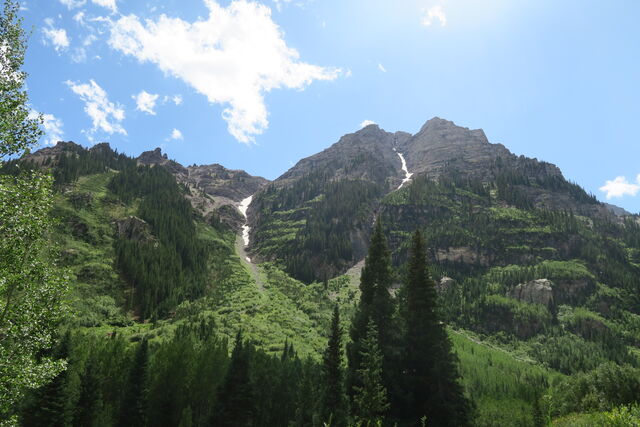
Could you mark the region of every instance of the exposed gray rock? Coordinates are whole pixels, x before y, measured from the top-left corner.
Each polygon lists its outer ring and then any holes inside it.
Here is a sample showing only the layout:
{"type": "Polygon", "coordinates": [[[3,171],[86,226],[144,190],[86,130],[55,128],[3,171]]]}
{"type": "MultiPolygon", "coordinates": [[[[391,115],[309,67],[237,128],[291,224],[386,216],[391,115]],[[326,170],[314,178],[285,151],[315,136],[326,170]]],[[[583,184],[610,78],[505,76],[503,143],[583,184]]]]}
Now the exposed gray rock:
{"type": "Polygon", "coordinates": [[[321,152],[301,160],[274,182],[278,185],[286,185],[300,178],[313,172],[324,171],[330,180],[355,179],[373,182],[390,191],[398,187],[404,176],[400,159],[393,149],[407,141],[412,136],[405,132],[390,133],[383,130],[377,125],[373,124],[363,128],[356,132],[345,135],[337,142],[321,152]]]}
{"type": "Polygon", "coordinates": [[[615,205],[607,203],[603,203],[606,208],[615,215],[619,217],[623,217],[632,215],[631,213],[625,210],[625,209],[615,205]]]}
{"type": "Polygon", "coordinates": [[[64,153],[72,153],[83,149],[81,146],[71,141],[58,141],[55,146],[43,148],[33,153],[27,154],[23,159],[37,165],[42,165],[47,161],[51,162],[56,161],[59,156],[64,153]]]}
{"type": "Polygon", "coordinates": [[[475,250],[467,246],[462,247],[451,247],[444,249],[438,249],[436,252],[436,259],[440,262],[445,261],[454,262],[458,262],[466,264],[482,265],[487,266],[491,263],[491,261],[488,255],[475,250]]]}
{"type": "Polygon", "coordinates": [[[507,292],[507,296],[524,302],[531,303],[541,304],[552,310],[555,305],[553,295],[553,282],[547,279],[538,279],[525,283],[519,284],[507,292]]]}
{"type": "Polygon", "coordinates": [[[254,194],[265,185],[270,182],[263,177],[253,176],[242,170],[236,170],[228,169],[218,164],[211,165],[191,166],[187,168],[188,173],[187,177],[183,179],[191,185],[214,197],[221,197],[230,200],[234,202],[238,202],[247,197],[254,194]]]}
{"type": "Polygon", "coordinates": [[[269,180],[257,176],[253,176],[242,170],[236,170],[228,169],[218,164],[204,165],[194,165],[185,167],[174,161],[169,159],[167,155],[162,153],[160,147],[154,150],[143,152],[137,159],[138,165],[161,166],[166,168],[175,176],[178,183],[185,185],[188,191],[186,197],[194,208],[201,216],[210,220],[218,219],[232,228],[237,229],[242,225],[237,216],[231,213],[229,208],[237,210],[238,203],[243,199],[254,194],[267,184],[269,180]]]}
{"type": "Polygon", "coordinates": [[[148,241],[155,240],[151,234],[149,224],[145,221],[135,216],[129,216],[129,217],[116,221],[116,233],[118,237],[122,237],[133,240],[140,241],[148,241]]]}
{"type": "Polygon", "coordinates": [[[168,169],[171,173],[175,175],[186,174],[187,170],[181,165],[173,160],[169,160],[167,155],[162,153],[160,147],[150,151],[146,151],[140,154],[140,156],[136,159],[138,165],[142,165],[155,166],[159,165],[163,166],[168,169]]]}

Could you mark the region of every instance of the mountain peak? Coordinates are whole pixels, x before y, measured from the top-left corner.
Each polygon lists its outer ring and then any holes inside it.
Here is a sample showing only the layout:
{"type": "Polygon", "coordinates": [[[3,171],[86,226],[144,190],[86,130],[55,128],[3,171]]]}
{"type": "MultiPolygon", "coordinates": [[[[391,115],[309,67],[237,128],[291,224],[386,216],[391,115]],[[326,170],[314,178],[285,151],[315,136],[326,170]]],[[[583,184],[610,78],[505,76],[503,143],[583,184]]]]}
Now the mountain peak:
{"type": "Polygon", "coordinates": [[[363,127],[354,133],[357,135],[366,136],[378,136],[376,135],[386,134],[387,132],[382,129],[379,125],[375,123],[371,123],[363,127]]]}
{"type": "Polygon", "coordinates": [[[451,136],[455,135],[459,138],[466,139],[478,140],[482,142],[488,143],[488,139],[482,129],[476,129],[472,130],[468,128],[456,125],[453,121],[446,120],[436,116],[425,123],[420,130],[417,135],[422,134],[436,133],[442,136],[447,135],[451,136]]]}
{"type": "Polygon", "coordinates": [[[152,164],[163,164],[168,161],[167,153],[163,154],[161,148],[158,147],[153,150],[143,152],[138,156],[137,160],[139,164],[149,165],[152,164]]]}

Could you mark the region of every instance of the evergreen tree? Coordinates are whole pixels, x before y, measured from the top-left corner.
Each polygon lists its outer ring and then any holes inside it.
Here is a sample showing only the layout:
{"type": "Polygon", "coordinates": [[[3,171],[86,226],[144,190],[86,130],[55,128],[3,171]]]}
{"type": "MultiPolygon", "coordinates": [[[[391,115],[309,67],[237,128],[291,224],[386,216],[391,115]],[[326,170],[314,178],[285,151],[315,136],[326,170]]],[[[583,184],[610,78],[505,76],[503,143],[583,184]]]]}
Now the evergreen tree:
{"type": "Polygon", "coordinates": [[[334,309],[331,326],[329,341],[323,357],[323,385],[320,415],[323,422],[331,423],[329,425],[338,427],[346,425],[347,410],[346,409],[346,400],[344,390],[342,360],[342,338],[343,332],[340,322],[338,306],[336,305],[334,309]]]}
{"type": "Polygon", "coordinates": [[[131,368],[128,381],[128,385],[122,405],[120,417],[120,424],[133,427],[144,426],[146,422],[147,399],[148,393],[148,342],[145,338],[137,348],[131,368]]]}
{"type": "Polygon", "coordinates": [[[100,384],[96,370],[95,362],[91,357],[87,360],[84,372],[81,378],[79,399],[76,408],[73,421],[73,425],[79,427],[94,425],[98,414],[102,406],[102,402],[100,392],[100,384]]]}
{"type": "Polygon", "coordinates": [[[225,378],[218,391],[218,410],[216,416],[216,425],[223,426],[236,427],[251,426],[253,419],[253,411],[254,398],[253,387],[249,377],[250,369],[250,348],[243,343],[242,335],[240,331],[236,337],[236,341],[228,370],[225,376],[225,378]]]}
{"type": "Polygon", "coordinates": [[[356,418],[365,427],[378,425],[382,420],[385,413],[389,409],[389,404],[387,398],[387,391],[382,382],[382,367],[383,357],[378,344],[378,332],[374,321],[370,319],[367,329],[367,333],[361,344],[361,368],[357,370],[360,386],[356,386],[354,399],[355,413],[356,418]]]}
{"type": "Polygon", "coordinates": [[[422,417],[426,416],[430,425],[441,425],[460,426],[469,424],[469,405],[459,381],[456,356],[452,352],[452,346],[443,323],[439,319],[435,286],[428,270],[424,245],[420,232],[416,231],[413,237],[405,287],[404,306],[402,312],[405,322],[405,332],[403,340],[403,390],[406,394],[406,407],[402,410],[403,416],[413,425],[417,425],[422,417]]]}
{"type": "Polygon", "coordinates": [[[367,335],[369,320],[373,321],[378,331],[379,343],[383,357],[383,381],[388,388],[392,382],[393,376],[390,366],[395,357],[393,312],[394,308],[393,301],[389,291],[392,279],[391,258],[386,239],[383,232],[381,222],[378,217],[369,249],[362,272],[360,285],[361,297],[350,330],[351,343],[347,346],[348,365],[347,388],[349,395],[353,396],[354,388],[361,385],[358,381],[357,373],[361,366],[362,341],[367,335]]]}

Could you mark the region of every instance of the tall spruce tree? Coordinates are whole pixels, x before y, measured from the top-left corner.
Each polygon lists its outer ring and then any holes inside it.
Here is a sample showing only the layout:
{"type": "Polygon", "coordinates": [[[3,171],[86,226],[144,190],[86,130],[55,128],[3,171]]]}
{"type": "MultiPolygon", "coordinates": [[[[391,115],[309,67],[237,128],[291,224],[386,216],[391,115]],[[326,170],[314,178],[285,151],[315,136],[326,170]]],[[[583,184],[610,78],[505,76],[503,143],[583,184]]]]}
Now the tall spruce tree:
{"type": "Polygon", "coordinates": [[[327,422],[332,426],[340,427],[346,425],[347,421],[347,409],[346,398],[344,388],[343,373],[342,338],[343,332],[340,322],[340,317],[337,304],[334,309],[331,325],[330,335],[323,359],[323,384],[320,415],[323,422],[327,422]]]}
{"type": "Polygon", "coordinates": [[[122,404],[120,415],[120,425],[127,425],[133,427],[140,427],[146,425],[147,398],[148,396],[148,342],[145,338],[137,347],[129,375],[127,387],[122,404]]]}
{"type": "Polygon", "coordinates": [[[96,361],[90,356],[86,363],[84,371],[81,378],[79,399],[76,405],[73,422],[73,427],[79,427],[95,425],[102,404],[100,389],[100,382],[97,373],[96,361]]]}
{"type": "Polygon", "coordinates": [[[383,231],[381,221],[378,217],[362,273],[360,285],[361,297],[351,326],[350,333],[351,342],[347,346],[348,365],[347,380],[347,392],[352,398],[355,386],[360,386],[357,373],[361,366],[361,360],[362,342],[367,334],[369,320],[373,321],[378,331],[379,343],[383,358],[383,381],[386,387],[393,383],[393,374],[390,366],[395,356],[394,333],[396,329],[393,321],[394,303],[389,291],[392,279],[391,257],[383,231]]]}
{"type": "Polygon", "coordinates": [[[362,340],[360,353],[361,357],[361,366],[357,372],[360,385],[355,387],[354,405],[355,419],[365,427],[370,427],[378,425],[383,419],[385,414],[389,408],[386,389],[382,383],[382,379],[383,357],[378,344],[378,332],[374,321],[372,319],[368,322],[366,337],[362,340]]]}
{"type": "Polygon", "coordinates": [[[254,398],[253,387],[250,378],[250,348],[244,344],[241,332],[236,335],[236,341],[229,366],[223,382],[218,391],[218,408],[215,418],[215,425],[234,427],[242,427],[252,425],[254,412],[254,398]]]}
{"type": "Polygon", "coordinates": [[[424,243],[420,232],[416,231],[413,236],[403,299],[404,305],[402,312],[405,322],[405,333],[403,339],[403,390],[406,394],[406,405],[403,409],[403,417],[412,425],[418,425],[421,418],[425,415],[430,426],[463,426],[469,423],[470,407],[459,381],[459,373],[457,367],[457,359],[454,353],[444,325],[440,320],[437,304],[437,296],[434,282],[431,277],[427,264],[424,243]]]}

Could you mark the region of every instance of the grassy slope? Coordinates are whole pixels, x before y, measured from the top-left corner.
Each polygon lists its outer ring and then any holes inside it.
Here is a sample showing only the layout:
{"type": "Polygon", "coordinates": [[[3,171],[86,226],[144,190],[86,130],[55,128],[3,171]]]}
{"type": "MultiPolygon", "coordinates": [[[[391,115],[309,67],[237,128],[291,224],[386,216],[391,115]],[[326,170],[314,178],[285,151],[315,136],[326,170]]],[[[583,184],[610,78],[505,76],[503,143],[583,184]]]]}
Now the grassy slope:
{"type": "MultiPolygon", "coordinates": [[[[253,279],[247,265],[241,262],[234,248],[236,236],[232,232],[219,230],[201,222],[197,223],[198,235],[212,245],[210,285],[206,296],[198,300],[183,303],[177,308],[173,317],[154,323],[134,323],[130,312],[125,314],[127,288],[113,268],[113,221],[136,213],[136,203],[125,206],[109,196],[106,186],[112,174],[106,173],[81,178],[71,191],[57,197],[56,214],[62,219],[56,237],[62,247],[63,258],[74,274],[73,296],[77,325],[87,327],[101,337],[114,330],[135,340],[143,334],[157,341],[169,338],[179,323],[196,321],[203,317],[214,317],[220,335],[232,338],[240,327],[247,336],[269,351],[279,352],[286,340],[292,343],[300,354],[318,357],[326,342],[324,335],[328,328],[331,309],[336,302],[340,305],[344,320],[350,318],[358,298],[357,280],[344,276],[329,280],[326,291],[322,283],[304,284],[288,276],[273,264],[263,263],[258,269],[264,289],[260,289],[253,279]],[[91,203],[80,206],[71,201],[84,192],[92,195],[91,203]]],[[[451,332],[451,338],[460,360],[465,386],[478,405],[478,424],[483,425],[514,425],[514,419],[524,425],[529,425],[534,388],[552,383],[559,375],[503,350],[482,342],[468,332],[451,332]]]]}

